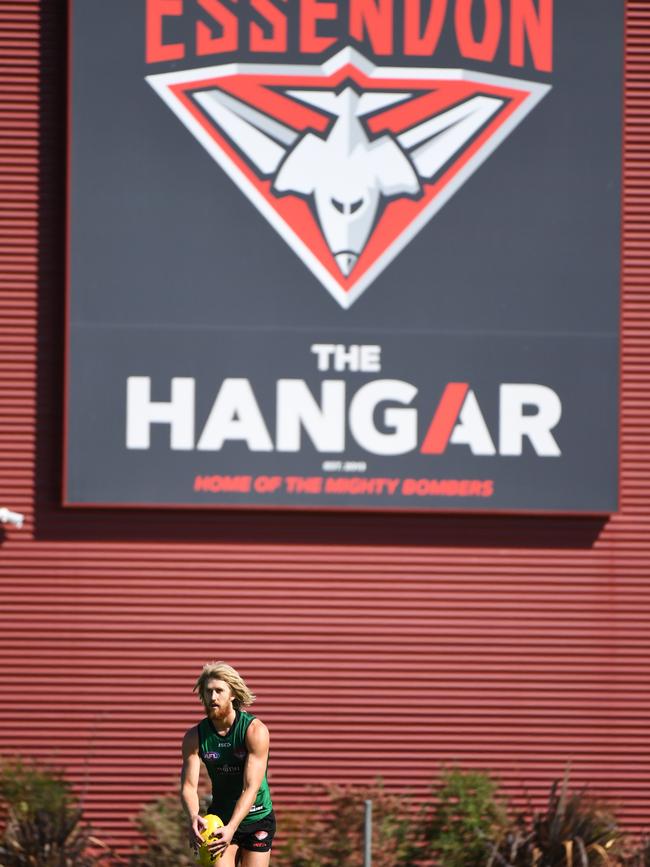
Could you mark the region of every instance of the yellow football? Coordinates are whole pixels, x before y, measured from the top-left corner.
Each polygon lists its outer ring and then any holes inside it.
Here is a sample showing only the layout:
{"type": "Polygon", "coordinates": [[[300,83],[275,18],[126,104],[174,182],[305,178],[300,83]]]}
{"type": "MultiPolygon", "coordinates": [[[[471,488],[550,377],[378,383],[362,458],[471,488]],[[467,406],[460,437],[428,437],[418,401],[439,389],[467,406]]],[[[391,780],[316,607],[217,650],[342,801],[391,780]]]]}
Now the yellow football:
{"type": "Polygon", "coordinates": [[[219,816],[212,814],[206,814],[203,818],[207,825],[200,834],[204,842],[198,847],[197,854],[197,863],[203,867],[212,867],[221,855],[213,856],[208,848],[207,843],[213,836],[215,831],[224,824],[219,816]]]}

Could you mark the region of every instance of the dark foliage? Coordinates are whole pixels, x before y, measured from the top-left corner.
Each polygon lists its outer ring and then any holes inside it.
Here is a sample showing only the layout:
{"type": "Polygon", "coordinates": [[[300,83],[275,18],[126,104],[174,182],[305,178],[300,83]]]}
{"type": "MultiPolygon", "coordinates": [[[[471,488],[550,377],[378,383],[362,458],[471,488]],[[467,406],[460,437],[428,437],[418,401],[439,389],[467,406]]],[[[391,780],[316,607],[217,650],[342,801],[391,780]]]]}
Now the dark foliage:
{"type": "MultiPolygon", "coordinates": [[[[136,847],[128,862],[129,867],[189,867],[196,864],[195,856],[189,845],[187,819],[182,809],[178,795],[174,793],[160,798],[145,806],[135,820],[136,826],[142,838],[142,843],[136,847]]],[[[200,798],[201,812],[205,815],[208,799],[204,792],[200,798]]]]}
{"type": "Polygon", "coordinates": [[[130,867],[188,867],[196,863],[188,842],[187,823],[179,803],[178,796],[168,795],[144,807],[136,820],[136,824],[144,842],[138,846],[129,861],[130,867]]]}
{"type": "Polygon", "coordinates": [[[92,836],[87,826],[83,823],[81,811],[73,809],[66,805],[61,805],[54,810],[29,810],[18,816],[10,814],[6,830],[0,848],[0,866],[5,867],[95,867],[107,854],[104,846],[92,836]]]}
{"type": "Polygon", "coordinates": [[[301,812],[283,816],[281,822],[281,842],[277,852],[278,861],[285,867],[363,867],[364,802],[371,799],[373,815],[373,867],[391,867],[412,864],[416,850],[416,828],[412,816],[412,808],[407,797],[388,793],[381,783],[363,788],[324,787],[312,793],[314,800],[321,800],[325,795],[326,805],[322,810],[301,812]]]}
{"type": "Polygon", "coordinates": [[[110,854],[106,846],[93,837],[89,827],[83,820],[82,811],[77,805],[70,786],[58,770],[47,770],[18,760],[4,764],[0,770],[0,796],[5,812],[5,827],[0,847],[0,867],[98,867],[110,854]]]}
{"type": "MultiPolygon", "coordinates": [[[[280,816],[278,837],[272,861],[279,867],[363,867],[364,801],[371,800],[373,807],[373,867],[650,867],[650,837],[634,843],[623,837],[611,806],[583,790],[571,792],[567,774],[562,782],[553,784],[546,807],[542,811],[528,810],[512,818],[499,794],[497,783],[482,771],[444,770],[432,800],[418,811],[407,796],[389,793],[380,782],[368,787],[323,786],[313,791],[310,798],[319,807],[280,816]]],[[[119,858],[91,834],[69,784],[57,770],[45,770],[19,760],[0,766],[0,802],[6,820],[0,846],[0,867],[194,867],[196,861],[187,841],[187,822],[175,793],[145,806],[135,821],[143,841],[127,859],[119,858]]],[[[206,807],[206,797],[202,796],[202,813],[206,807]]]]}
{"type": "Polygon", "coordinates": [[[487,867],[586,867],[609,867],[620,862],[623,838],[610,805],[593,797],[585,791],[570,792],[568,786],[568,773],[561,784],[555,782],[552,787],[546,809],[529,817],[522,815],[516,818],[503,836],[494,841],[487,867]]]}
{"type": "Polygon", "coordinates": [[[632,844],[627,846],[620,860],[622,867],[650,867],[650,837],[646,836],[637,841],[636,845],[632,844]]]}
{"type": "Polygon", "coordinates": [[[498,784],[486,773],[479,771],[464,771],[457,768],[442,771],[440,783],[434,790],[435,799],[432,805],[424,809],[421,822],[421,834],[424,844],[421,855],[424,859],[433,857],[440,867],[472,867],[486,862],[492,842],[504,835],[508,820],[505,803],[498,797],[498,784]]]}
{"type": "Polygon", "coordinates": [[[57,812],[73,804],[74,800],[70,786],[58,769],[43,768],[18,758],[4,763],[0,767],[0,800],[8,811],[17,816],[22,816],[39,812],[57,812]]]}

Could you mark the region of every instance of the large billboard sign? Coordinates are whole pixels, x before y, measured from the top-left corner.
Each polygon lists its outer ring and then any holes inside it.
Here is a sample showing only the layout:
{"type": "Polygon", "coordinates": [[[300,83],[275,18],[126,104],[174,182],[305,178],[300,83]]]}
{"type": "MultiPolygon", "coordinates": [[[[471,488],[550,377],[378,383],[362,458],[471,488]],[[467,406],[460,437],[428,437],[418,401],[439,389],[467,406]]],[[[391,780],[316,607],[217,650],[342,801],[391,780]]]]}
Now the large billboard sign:
{"type": "Polygon", "coordinates": [[[70,0],[69,280],[64,501],[69,505],[236,506],[605,513],[617,509],[618,347],[623,0],[184,0],[70,0]]]}

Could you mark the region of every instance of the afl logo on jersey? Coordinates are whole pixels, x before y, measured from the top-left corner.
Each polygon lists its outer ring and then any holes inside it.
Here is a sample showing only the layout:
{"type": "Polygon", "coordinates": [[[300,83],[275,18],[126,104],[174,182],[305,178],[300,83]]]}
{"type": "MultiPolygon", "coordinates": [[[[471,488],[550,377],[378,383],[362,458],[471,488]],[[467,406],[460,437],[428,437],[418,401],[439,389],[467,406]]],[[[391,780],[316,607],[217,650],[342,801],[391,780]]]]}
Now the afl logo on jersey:
{"type": "Polygon", "coordinates": [[[205,753],[205,759],[209,761],[219,760],[221,753],[217,751],[211,751],[205,753]]]}

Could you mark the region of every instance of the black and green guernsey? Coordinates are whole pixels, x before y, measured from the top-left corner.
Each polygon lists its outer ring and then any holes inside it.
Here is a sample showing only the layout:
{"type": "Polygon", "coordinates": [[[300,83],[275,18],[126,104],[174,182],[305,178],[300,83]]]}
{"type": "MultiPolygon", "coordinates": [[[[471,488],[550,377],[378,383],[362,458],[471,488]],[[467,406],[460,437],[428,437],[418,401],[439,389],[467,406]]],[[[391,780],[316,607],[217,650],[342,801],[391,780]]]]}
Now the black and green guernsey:
{"type": "MultiPolygon", "coordinates": [[[[199,741],[199,754],[207,769],[212,785],[212,800],[208,812],[218,815],[226,825],[230,819],[237,801],[242,793],[245,761],[247,756],[246,733],[255,716],[244,711],[237,709],[235,720],[229,731],[225,735],[220,735],[209,718],[202,720],[198,727],[199,741]]],[[[243,827],[269,815],[273,808],[265,770],[264,778],[250,811],[239,825],[243,827]]]]}

